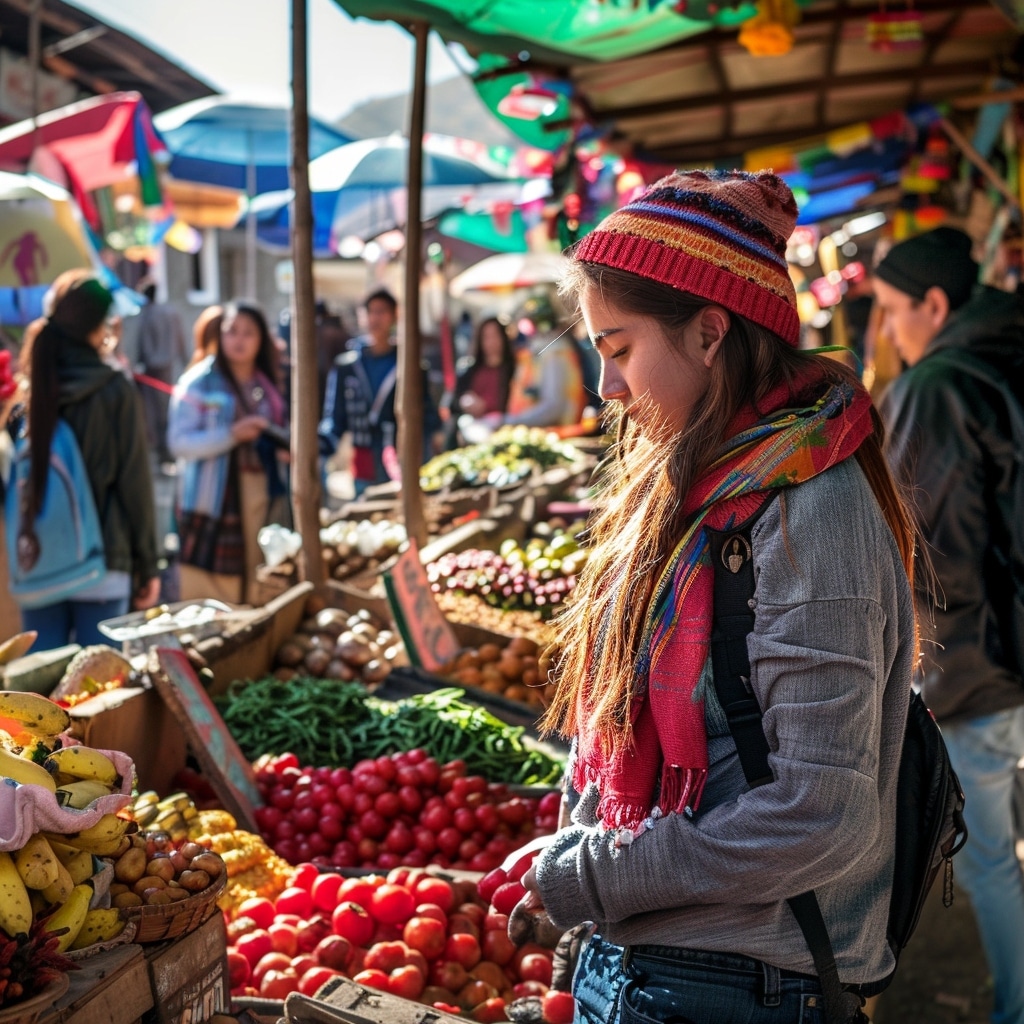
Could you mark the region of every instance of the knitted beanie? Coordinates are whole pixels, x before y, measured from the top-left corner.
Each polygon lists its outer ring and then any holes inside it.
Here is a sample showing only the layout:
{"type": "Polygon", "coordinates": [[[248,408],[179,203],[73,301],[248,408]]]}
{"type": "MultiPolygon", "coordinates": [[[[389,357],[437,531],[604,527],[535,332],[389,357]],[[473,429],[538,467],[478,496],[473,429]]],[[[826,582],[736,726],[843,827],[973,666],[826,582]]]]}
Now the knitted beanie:
{"type": "Polygon", "coordinates": [[[785,258],[787,241],[794,228],[799,209],[788,186],[771,172],[750,173],[732,170],[676,172],[658,181],[636,199],[608,216],[571,251],[574,259],[629,271],[717,304],[764,327],[795,346],[800,332],[795,291],[785,258]]]}
{"type": "Polygon", "coordinates": [[[972,239],[960,229],[943,226],[913,237],[895,245],[873,271],[876,276],[898,290],[920,301],[931,287],[938,287],[947,295],[951,310],[956,310],[967,301],[978,279],[979,265],[971,256],[972,239]]]}

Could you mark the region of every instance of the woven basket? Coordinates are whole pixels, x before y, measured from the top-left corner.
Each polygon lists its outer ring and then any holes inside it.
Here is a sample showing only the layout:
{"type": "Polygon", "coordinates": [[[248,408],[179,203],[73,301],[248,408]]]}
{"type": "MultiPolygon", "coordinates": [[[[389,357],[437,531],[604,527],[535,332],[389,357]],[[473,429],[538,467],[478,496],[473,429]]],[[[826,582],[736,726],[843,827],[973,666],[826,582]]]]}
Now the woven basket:
{"type": "Polygon", "coordinates": [[[59,998],[65,994],[69,986],[69,976],[62,974],[34,996],[14,1003],[0,1010],[0,1024],[34,1024],[43,1014],[51,1009],[59,998]]]}
{"type": "Polygon", "coordinates": [[[226,885],[227,877],[225,870],[205,889],[179,902],[161,905],[124,908],[123,914],[138,926],[133,941],[139,943],[163,941],[179,937],[195,929],[217,910],[216,899],[226,885]]]}

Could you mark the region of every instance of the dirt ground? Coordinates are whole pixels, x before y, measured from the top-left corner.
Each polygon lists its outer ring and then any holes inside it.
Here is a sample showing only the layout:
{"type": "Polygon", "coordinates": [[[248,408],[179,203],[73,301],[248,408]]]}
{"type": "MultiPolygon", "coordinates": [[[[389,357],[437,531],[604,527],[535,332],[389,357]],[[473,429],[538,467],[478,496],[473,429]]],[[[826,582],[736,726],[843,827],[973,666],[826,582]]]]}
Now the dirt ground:
{"type": "Polygon", "coordinates": [[[902,954],[896,975],[890,987],[879,999],[872,1018],[874,1024],[987,1024],[991,1010],[990,981],[969,901],[962,889],[955,887],[953,905],[947,909],[941,903],[941,877],[933,887],[914,935],[902,954]]]}

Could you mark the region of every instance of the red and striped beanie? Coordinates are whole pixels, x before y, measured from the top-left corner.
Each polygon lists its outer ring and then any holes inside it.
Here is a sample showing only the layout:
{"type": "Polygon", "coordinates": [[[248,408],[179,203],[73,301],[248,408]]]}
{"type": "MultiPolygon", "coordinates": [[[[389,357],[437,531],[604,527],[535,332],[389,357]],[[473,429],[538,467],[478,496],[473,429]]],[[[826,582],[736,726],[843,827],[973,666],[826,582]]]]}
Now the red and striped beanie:
{"type": "Polygon", "coordinates": [[[785,258],[787,241],[794,228],[798,211],[792,192],[782,179],[770,172],[714,171],[676,172],[656,182],[639,197],[608,216],[571,250],[574,259],[629,271],[715,303],[762,326],[795,346],[800,335],[796,296],[785,258]]]}

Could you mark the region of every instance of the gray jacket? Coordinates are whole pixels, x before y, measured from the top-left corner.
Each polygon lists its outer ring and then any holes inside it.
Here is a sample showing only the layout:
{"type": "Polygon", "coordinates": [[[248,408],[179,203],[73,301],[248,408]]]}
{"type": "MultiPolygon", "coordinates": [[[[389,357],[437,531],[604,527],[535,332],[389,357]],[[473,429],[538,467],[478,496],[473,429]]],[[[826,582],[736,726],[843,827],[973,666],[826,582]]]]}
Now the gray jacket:
{"type": "Polygon", "coordinates": [[[785,493],[765,511],[753,530],[756,618],[748,641],[754,690],[762,710],[774,781],[750,792],[705,666],[704,692],[709,748],[709,778],[695,818],[669,813],[629,846],[615,847],[613,835],[596,827],[596,786],[589,785],[574,813],[574,821],[537,860],[537,879],[547,912],[561,928],[591,919],[605,939],[620,944],[656,944],[748,955],[788,969],[814,974],[812,957],[785,899],[813,888],[818,895],[843,982],[866,983],[888,975],[895,966],[885,938],[894,853],[895,788],[915,650],[912,597],[894,539],[854,458],[785,493]]]}

